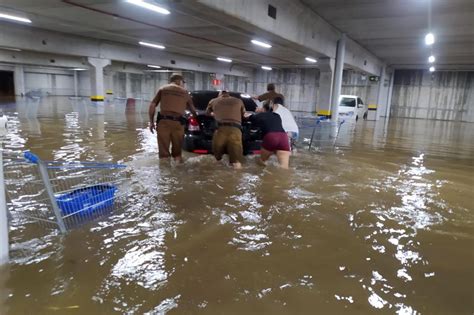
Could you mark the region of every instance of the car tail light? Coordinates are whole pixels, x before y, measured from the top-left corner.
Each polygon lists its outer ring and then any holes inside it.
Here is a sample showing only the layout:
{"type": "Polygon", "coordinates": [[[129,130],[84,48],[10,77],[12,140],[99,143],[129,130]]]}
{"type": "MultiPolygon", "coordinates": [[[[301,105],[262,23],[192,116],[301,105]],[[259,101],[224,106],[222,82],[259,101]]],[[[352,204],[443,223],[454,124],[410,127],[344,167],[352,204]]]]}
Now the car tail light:
{"type": "Polygon", "coordinates": [[[208,154],[208,150],[197,149],[192,151],[194,152],[192,153],[201,154],[208,154]]]}
{"type": "Polygon", "coordinates": [[[198,131],[200,130],[199,123],[196,117],[191,116],[191,117],[188,118],[188,130],[191,131],[198,131]]]}

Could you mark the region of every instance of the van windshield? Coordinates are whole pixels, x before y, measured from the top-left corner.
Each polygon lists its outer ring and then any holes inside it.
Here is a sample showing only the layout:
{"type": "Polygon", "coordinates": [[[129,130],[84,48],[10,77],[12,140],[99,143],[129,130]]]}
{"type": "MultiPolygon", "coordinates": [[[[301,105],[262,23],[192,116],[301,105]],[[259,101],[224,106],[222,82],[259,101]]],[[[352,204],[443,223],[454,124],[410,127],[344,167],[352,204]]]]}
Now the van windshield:
{"type": "Polygon", "coordinates": [[[342,98],[340,102],[339,106],[350,107],[356,107],[356,100],[352,98],[342,98]]]}

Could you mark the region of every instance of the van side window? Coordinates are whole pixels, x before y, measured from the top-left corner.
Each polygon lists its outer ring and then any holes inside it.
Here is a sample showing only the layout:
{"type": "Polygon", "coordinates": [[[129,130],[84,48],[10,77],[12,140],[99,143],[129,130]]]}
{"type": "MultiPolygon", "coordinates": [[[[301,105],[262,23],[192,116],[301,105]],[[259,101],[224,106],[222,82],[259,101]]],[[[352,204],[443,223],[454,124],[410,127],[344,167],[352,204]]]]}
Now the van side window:
{"type": "Polygon", "coordinates": [[[362,102],[361,98],[356,99],[358,100],[358,104],[360,105],[363,105],[363,100],[362,102]]]}

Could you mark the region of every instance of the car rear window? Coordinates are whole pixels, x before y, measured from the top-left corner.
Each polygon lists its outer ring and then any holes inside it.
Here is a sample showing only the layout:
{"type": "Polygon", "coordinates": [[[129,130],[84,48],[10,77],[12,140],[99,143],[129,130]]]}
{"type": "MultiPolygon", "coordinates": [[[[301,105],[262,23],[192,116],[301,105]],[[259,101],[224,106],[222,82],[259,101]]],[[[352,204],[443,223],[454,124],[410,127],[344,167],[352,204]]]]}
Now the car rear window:
{"type": "Polygon", "coordinates": [[[350,107],[356,107],[356,100],[352,98],[342,98],[340,102],[339,106],[350,107]]]}
{"type": "MultiPolygon", "coordinates": [[[[199,110],[205,110],[210,100],[217,97],[219,92],[217,91],[195,91],[190,93],[193,99],[194,106],[199,110]]],[[[250,96],[242,93],[230,92],[230,96],[236,97],[242,100],[247,111],[255,111],[257,107],[256,103],[253,100],[250,96]]]]}

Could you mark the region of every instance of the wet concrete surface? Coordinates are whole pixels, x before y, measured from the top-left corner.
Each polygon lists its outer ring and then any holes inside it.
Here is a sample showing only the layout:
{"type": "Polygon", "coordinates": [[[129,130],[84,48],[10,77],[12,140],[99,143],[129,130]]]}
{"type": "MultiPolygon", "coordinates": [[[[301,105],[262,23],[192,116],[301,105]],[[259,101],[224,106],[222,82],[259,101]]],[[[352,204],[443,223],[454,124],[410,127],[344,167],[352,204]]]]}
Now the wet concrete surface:
{"type": "MultiPolygon", "coordinates": [[[[19,99],[1,107],[10,117],[10,133],[4,141],[5,148],[19,151],[29,149],[45,160],[73,161],[78,160],[116,161],[127,163],[131,183],[127,188],[129,206],[123,210],[62,235],[54,229],[46,229],[33,222],[11,225],[11,264],[0,271],[0,314],[397,314],[471,314],[474,310],[474,211],[473,206],[474,124],[418,120],[364,121],[342,124],[337,141],[316,141],[311,151],[306,148],[311,127],[304,128],[297,154],[291,158],[289,171],[278,169],[274,163],[265,168],[258,167],[253,156],[248,157],[243,170],[237,172],[225,165],[217,165],[211,156],[185,154],[186,162],[178,166],[158,162],[156,139],[147,129],[146,104],[128,108],[118,101],[106,105],[105,115],[97,115],[87,101],[64,98],[19,99]]],[[[313,119],[305,116],[300,122],[313,119]]]]}

